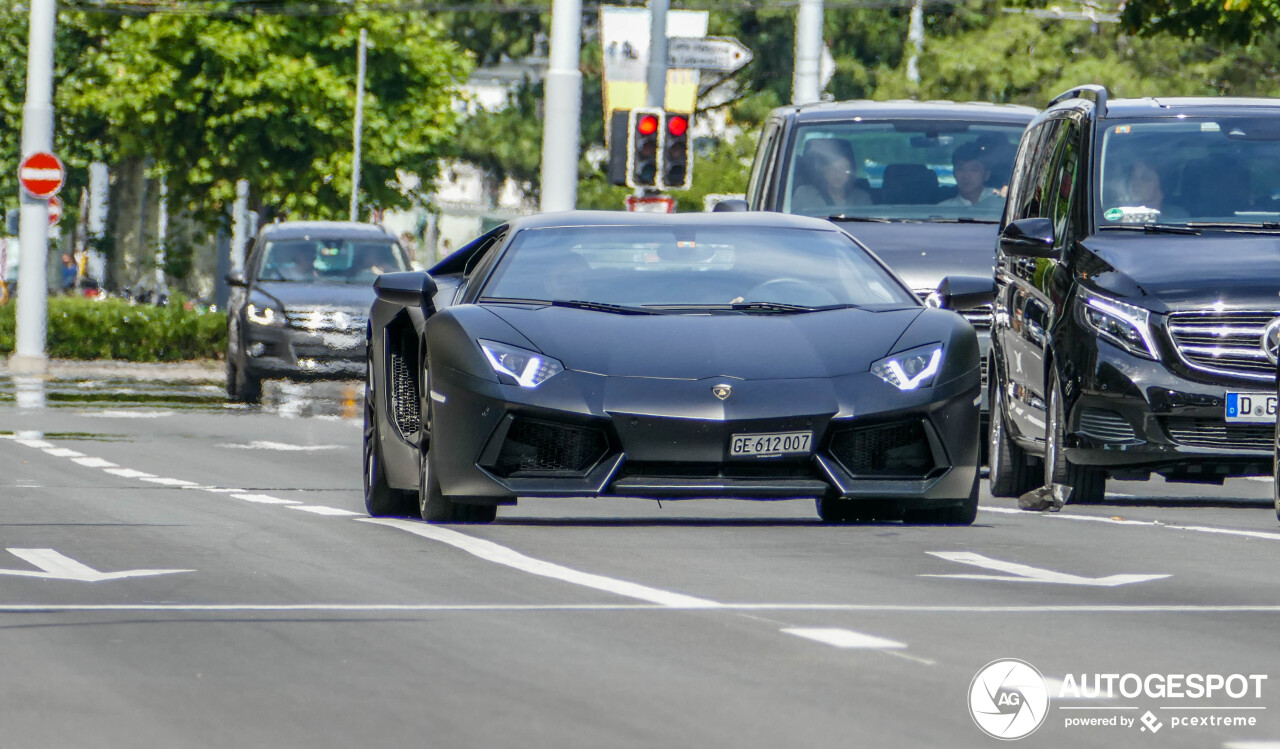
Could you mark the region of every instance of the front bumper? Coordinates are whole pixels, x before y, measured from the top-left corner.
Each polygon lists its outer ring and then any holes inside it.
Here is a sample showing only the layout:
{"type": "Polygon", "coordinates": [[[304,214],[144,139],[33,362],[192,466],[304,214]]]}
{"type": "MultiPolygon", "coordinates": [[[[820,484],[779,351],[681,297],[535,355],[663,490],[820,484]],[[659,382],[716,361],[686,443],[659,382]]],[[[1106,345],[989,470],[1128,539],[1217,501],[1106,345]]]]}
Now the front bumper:
{"type": "Polygon", "coordinates": [[[1067,423],[1066,456],[1074,464],[1105,467],[1118,477],[1140,478],[1151,471],[1175,480],[1216,482],[1229,476],[1271,475],[1275,436],[1275,423],[1227,423],[1225,419],[1225,395],[1228,390],[1247,392],[1275,392],[1272,383],[1246,382],[1222,384],[1199,381],[1170,370],[1162,363],[1137,357],[1099,340],[1092,366],[1075,375],[1078,397],[1073,401],[1067,423]]]}
{"type": "Polygon", "coordinates": [[[450,370],[432,371],[433,462],[443,493],[472,502],[513,503],[518,496],[586,497],[604,495],[674,499],[721,497],[775,499],[837,496],[894,501],[913,506],[943,506],[967,499],[977,474],[979,458],[979,369],[948,382],[916,391],[899,391],[867,372],[829,380],[747,381],[725,378],[669,380],[601,376],[571,371],[560,373],[534,390],[502,385],[450,370]],[[812,450],[806,454],[740,458],[728,454],[732,435],[812,431],[812,450]],[[712,395],[712,386],[731,383],[734,393],[723,402],[712,395]],[[559,439],[554,451],[545,445],[559,439]]]}
{"type": "Polygon", "coordinates": [[[277,378],[301,380],[346,379],[361,379],[365,378],[366,360],[365,338],[363,328],[344,331],[309,331],[288,326],[274,327],[249,324],[244,326],[244,340],[243,357],[247,372],[262,379],[277,378]]]}

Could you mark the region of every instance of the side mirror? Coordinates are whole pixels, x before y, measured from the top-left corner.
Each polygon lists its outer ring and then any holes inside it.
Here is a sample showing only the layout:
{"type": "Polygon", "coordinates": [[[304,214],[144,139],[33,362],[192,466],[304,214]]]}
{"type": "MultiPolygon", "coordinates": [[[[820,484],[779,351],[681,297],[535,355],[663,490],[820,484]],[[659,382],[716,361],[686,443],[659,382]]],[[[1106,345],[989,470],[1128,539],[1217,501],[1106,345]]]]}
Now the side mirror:
{"type": "Polygon", "coordinates": [[[749,211],[749,206],[746,200],[737,198],[722,200],[713,207],[712,212],[745,212],[749,211]]]}
{"type": "Polygon", "coordinates": [[[247,287],[248,285],[246,278],[243,271],[233,271],[225,275],[225,279],[228,285],[234,287],[247,287]]]}
{"type": "Polygon", "coordinates": [[[437,283],[424,271],[408,271],[381,274],[377,277],[373,284],[377,298],[402,307],[418,306],[428,308],[437,290],[437,283]]]}
{"type": "Polygon", "coordinates": [[[1001,251],[1008,255],[1021,257],[1044,258],[1054,257],[1056,253],[1054,248],[1055,240],[1053,222],[1047,218],[1027,218],[1015,221],[1007,225],[1002,231],[999,238],[999,244],[1001,251]]]}
{"type": "Polygon", "coordinates": [[[996,292],[994,279],[989,277],[963,276],[948,276],[943,279],[934,293],[930,295],[930,301],[936,299],[936,303],[940,308],[956,311],[976,308],[994,301],[996,292]]]}

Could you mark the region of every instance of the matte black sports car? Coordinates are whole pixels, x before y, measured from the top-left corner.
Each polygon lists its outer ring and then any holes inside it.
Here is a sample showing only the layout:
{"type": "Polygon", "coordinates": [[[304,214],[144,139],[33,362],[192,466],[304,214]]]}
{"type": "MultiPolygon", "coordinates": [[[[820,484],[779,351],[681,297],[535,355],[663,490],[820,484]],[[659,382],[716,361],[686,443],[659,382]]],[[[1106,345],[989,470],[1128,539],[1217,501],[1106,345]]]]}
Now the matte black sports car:
{"type": "MultiPolygon", "coordinates": [[[[417,514],[437,522],[489,522],[500,505],[542,496],[680,498],[815,499],[823,521],[902,518],[915,523],[970,524],[976,514],[979,453],[979,354],[975,330],[957,313],[924,307],[915,294],[851,236],[827,221],[772,213],[669,215],[578,212],[527,217],[489,232],[426,272],[390,273],[377,278],[369,331],[364,465],[366,504],[371,515],[417,514]]],[[[948,279],[940,296],[962,307],[990,302],[993,283],[988,279],[948,279]]]]}

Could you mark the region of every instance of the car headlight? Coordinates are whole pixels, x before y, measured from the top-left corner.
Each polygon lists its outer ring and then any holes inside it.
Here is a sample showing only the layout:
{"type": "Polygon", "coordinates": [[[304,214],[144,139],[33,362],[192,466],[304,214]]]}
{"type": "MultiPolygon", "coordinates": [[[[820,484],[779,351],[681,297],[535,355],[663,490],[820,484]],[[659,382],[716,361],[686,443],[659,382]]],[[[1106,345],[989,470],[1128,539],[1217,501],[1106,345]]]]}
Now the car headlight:
{"type": "Polygon", "coordinates": [[[1135,355],[1151,359],[1159,359],[1150,327],[1150,311],[1118,301],[1094,296],[1087,296],[1080,308],[1082,321],[1104,338],[1135,355]]]}
{"type": "Polygon", "coordinates": [[[932,385],[941,365],[944,348],[940,342],[913,349],[887,357],[874,363],[871,367],[871,372],[900,390],[911,390],[932,385]]]}
{"type": "Polygon", "coordinates": [[[269,306],[261,306],[250,302],[246,307],[246,315],[248,320],[253,323],[266,326],[279,326],[284,324],[284,317],[283,313],[269,306]]]}
{"type": "Polygon", "coordinates": [[[506,344],[485,340],[477,340],[487,360],[501,381],[507,384],[516,384],[522,387],[533,388],[565,369],[562,363],[555,359],[542,354],[506,344]]]}

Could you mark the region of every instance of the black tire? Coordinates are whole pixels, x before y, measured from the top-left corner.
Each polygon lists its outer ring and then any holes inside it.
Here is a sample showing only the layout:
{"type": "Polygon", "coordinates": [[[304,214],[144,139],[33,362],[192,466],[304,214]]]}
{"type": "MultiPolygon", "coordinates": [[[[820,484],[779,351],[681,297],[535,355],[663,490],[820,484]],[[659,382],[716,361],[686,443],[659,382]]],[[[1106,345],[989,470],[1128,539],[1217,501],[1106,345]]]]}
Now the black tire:
{"type": "Polygon", "coordinates": [[[1059,484],[1071,488],[1068,504],[1100,504],[1105,500],[1106,472],[1098,469],[1074,465],[1066,457],[1064,448],[1066,418],[1060,384],[1056,371],[1051,371],[1048,423],[1046,427],[1046,448],[1044,464],[1044,486],[1059,484]]]}
{"type": "MultiPolygon", "coordinates": [[[[412,516],[416,510],[414,493],[391,488],[387,481],[379,450],[375,408],[369,383],[367,378],[365,392],[363,455],[363,482],[365,506],[369,515],[373,517],[397,517],[412,516]]],[[[371,372],[366,378],[372,377],[371,372]]]]}
{"type": "Polygon", "coordinates": [[[1036,474],[1025,451],[1015,443],[1008,433],[1004,418],[1003,397],[995,372],[994,358],[989,367],[990,377],[988,402],[990,406],[987,445],[989,491],[993,497],[1017,497],[1040,486],[1041,477],[1036,474]]]}
{"type": "Polygon", "coordinates": [[[957,505],[939,508],[921,509],[906,509],[903,515],[903,522],[907,524],[920,525],[968,526],[976,522],[979,500],[979,475],[975,471],[975,478],[969,496],[957,505]]]}
{"type": "Polygon", "coordinates": [[[229,400],[240,403],[255,404],[260,403],[262,398],[262,379],[251,374],[242,367],[235,364],[233,358],[228,354],[227,366],[226,387],[229,400]]]}
{"type": "Polygon", "coordinates": [[[434,460],[430,449],[431,433],[430,406],[424,415],[422,430],[423,436],[419,452],[419,484],[418,509],[420,517],[425,521],[432,523],[486,524],[495,521],[497,513],[497,505],[489,504],[467,504],[450,499],[442,493],[434,466],[434,460]]]}

